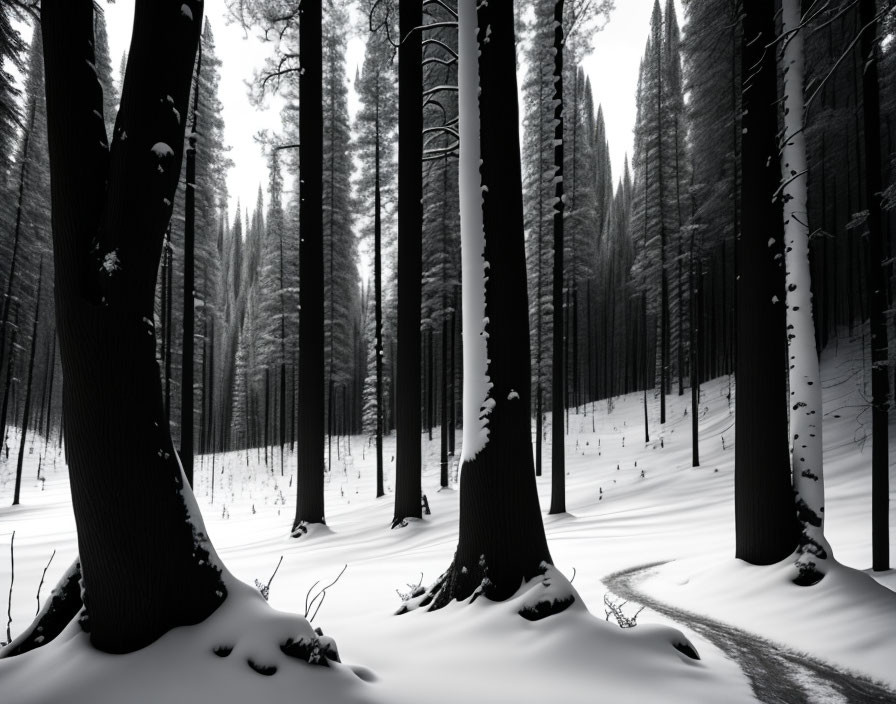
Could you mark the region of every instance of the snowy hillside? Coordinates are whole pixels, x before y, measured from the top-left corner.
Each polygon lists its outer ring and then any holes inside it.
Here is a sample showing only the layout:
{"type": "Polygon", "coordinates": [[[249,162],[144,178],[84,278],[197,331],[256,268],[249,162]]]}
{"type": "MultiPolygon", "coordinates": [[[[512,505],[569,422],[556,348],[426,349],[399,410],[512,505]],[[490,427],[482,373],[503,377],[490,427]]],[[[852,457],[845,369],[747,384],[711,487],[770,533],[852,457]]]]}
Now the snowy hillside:
{"type": "MultiPolygon", "coordinates": [[[[636,628],[623,630],[604,621],[605,578],[641,565],[667,563],[629,581],[657,601],[724,622],[896,688],[896,573],[874,575],[879,584],[861,572],[870,566],[870,439],[862,393],[867,374],[850,372],[862,352],[858,341],[830,348],[823,358],[828,534],[837,561],[855,570],[836,568],[817,587],[797,588],[786,579],[786,565],[758,568],[735,562],[733,508],[734,388],[725,377],[704,385],[699,407],[702,467],[691,468],[689,395],[668,397],[670,419],[662,432],[656,420],[656,399],[650,399],[651,441],[644,443],[642,396],[636,394],[569,413],[567,515],[543,516],[555,564],[572,582],[595,618],[576,608],[535,624],[518,617],[513,603],[455,604],[439,612],[394,616],[402,592],[433,582],[449,564],[456,543],[458,491],[438,491],[438,435],[424,443],[424,489],[433,515],[391,531],[394,437],[386,439],[387,496],[374,500],[374,457],[364,437],[343,438],[326,481],[327,524],[296,540],[288,537],[295,498],[293,457],[287,456],[282,477],[278,456],[267,469],[260,451],[197,461],[196,494],[210,535],[229,570],[242,581],[267,583],[282,556],[283,561],[270,585],[270,605],[289,613],[305,614],[307,598],[348,568],[329,590],[313,623],[336,640],[344,667],[332,672],[293,661],[269,678],[209,652],[224,633],[236,634],[248,658],[263,648],[259,633],[277,634],[297,625],[264,609],[250,594],[239,597],[243,610],[223,609],[197,629],[177,629],[143,651],[123,656],[102,655],[88,648],[83,634],[0,664],[0,700],[7,702],[171,702],[189,681],[190,702],[295,701],[299,687],[316,701],[447,702],[463,698],[478,702],[755,702],[748,679],[736,663],[700,634],[649,609],[639,614],[636,628]],[[675,636],[655,624],[680,628],[703,658],[697,663],[668,646],[675,636]]],[[[43,600],[77,552],[66,471],[61,456],[51,447],[37,477],[40,440],[28,456],[21,506],[0,508],[0,595],[10,589],[10,540],[15,530],[15,572],[12,590],[12,637],[28,625],[38,605],[35,598],[46,562],[56,550],[41,589],[43,600]]],[[[0,494],[8,505],[16,466],[0,460],[0,494]]],[[[848,701],[813,687],[807,678],[808,701],[848,701]]],[[[543,507],[550,501],[550,471],[537,480],[543,507]]],[[[891,546],[896,545],[896,506],[891,493],[891,546]]],[[[633,615],[639,606],[630,602],[624,612],[633,615]]]]}

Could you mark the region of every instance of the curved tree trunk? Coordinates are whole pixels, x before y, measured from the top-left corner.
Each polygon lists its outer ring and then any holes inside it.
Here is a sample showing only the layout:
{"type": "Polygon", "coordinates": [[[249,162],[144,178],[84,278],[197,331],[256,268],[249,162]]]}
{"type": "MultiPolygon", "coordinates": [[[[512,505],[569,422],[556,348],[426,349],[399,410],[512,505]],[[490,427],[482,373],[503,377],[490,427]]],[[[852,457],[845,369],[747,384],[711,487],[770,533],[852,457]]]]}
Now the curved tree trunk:
{"type": "Polygon", "coordinates": [[[165,421],[152,318],[158,262],[180,170],[190,80],[203,12],[199,0],[138,0],[124,88],[111,150],[107,145],[100,88],[94,67],[92,0],[48,0],[40,5],[46,75],[57,323],[65,383],[63,395],[67,453],[89,628],[94,647],[110,652],[129,652],[147,645],[175,626],[197,623],[214,611],[226,595],[218,567],[210,563],[210,544],[185,505],[186,484],[165,421]]]}

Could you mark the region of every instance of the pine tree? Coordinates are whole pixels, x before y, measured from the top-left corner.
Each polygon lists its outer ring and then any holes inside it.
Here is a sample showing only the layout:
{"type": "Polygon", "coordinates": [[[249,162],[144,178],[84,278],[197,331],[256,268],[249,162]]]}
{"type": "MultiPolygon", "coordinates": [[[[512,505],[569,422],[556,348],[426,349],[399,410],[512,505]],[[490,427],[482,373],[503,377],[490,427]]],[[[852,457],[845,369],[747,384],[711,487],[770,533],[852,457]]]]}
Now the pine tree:
{"type": "Polygon", "coordinates": [[[458,143],[457,122],[457,92],[444,88],[457,86],[456,48],[457,44],[456,16],[442,6],[427,7],[428,24],[445,25],[426,30],[426,38],[432,40],[423,49],[423,87],[427,93],[423,113],[424,143],[423,198],[423,234],[422,329],[426,343],[427,423],[431,439],[433,424],[440,426],[440,483],[442,487],[448,486],[448,459],[452,444],[454,429],[449,417],[449,408],[454,398],[449,388],[450,356],[455,353],[450,341],[450,328],[460,281],[460,239],[458,188],[456,161],[458,143]],[[436,409],[436,398],[441,402],[436,409]]]}
{"type": "Polygon", "coordinates": [[[38,342],[38,331],[40,319],[40,308],[43,283],[43,263],[41,259],[38,276],[37,292],[30,345],[30,355],[27,376],[25,396],[20,427],[20,445],[18,455],[13,498],[12,505],[19,505],[20,497],[23,463],[29,426],[33,384],[35,356],[38,342]]]}
{"type": "Polygon", "coordinates": [[[300,243],[299,258],[300,274],[299,375],[297,508],[292,531],[294,536],[303,533],[305,523],[324,522],[323,485],[324,455],[324,296],[323,195],[322,173],[323,169],[323,66],[321,40],[322,32],[321,2],[299,5],[299,39],[301,72],[299,76],[299,90],[301,113],[299,122],[300,198],[300,243]]]}
{"type": "Polygon", "coordinates": [[[358,187],[358,199],[367,234],[372,229],[372,253],[374,264],[374,290],[370,302],[374,313],[368,312],[367,338],[369,350],[364,392],[363,426],[366,433],[375,435],[376,449],[377,497],[384,496],[382,437],[385,429],[383,315],[383,254],[384,220],[387,224],[385,235],[395,237],[388,225],[396,196],[396,174],[394,162],[397,114],[397,99],[396,78],[392,58],[393,51],[388,35],[390,16],[370,17],[369,24],[372,28],[368,36],[363,72],[356,82],[361,108],[357,116],[357,147],[362,166],[358,187]]]}
{"type": "MultiPolygon", "coordinates": [[[[342,396],[351,385],[354,374],[354,357],[348,352],[355,348],[355,327],[358,318],[359,304],[357,246],[352,228],[351,185],[352,160],[345,76],[345,52],[348,23],[347,13],[335,5],[328,5],[325,15],[323,41],[323,80],[324,84],[323,117],[324,122],[323,173],[324,301],[324,336],[327,430],[331,444],[337,422],[342,416],[342,396]]],[[[328,458],[328,466],[332,465],[332,446],[328,458]]]]}
{"type": "MultiPolygon", "coordinates": [[[[95,31],[96,72],[103,91],[103,112],[106,123],[106,132],[110,137],[113,133],[119,102],[119,95],[112,78],[112,69],[104,12],[98,11],[94,15],[95,31]]],[[[122,81],[125,76],[122,72],[122,81]]]]}
{"type": "Polygon", "coordinates": [[[863,28],[861,51],[863,62],[863,120],[866,161],[866,202],[868,209],[869,247],[869,261],[868,292],[871,334],[872,390],[872,514],[873,570],[878,571],[889,570],[889,529],[888,506],[889,487],[888,464],[889,449],[888,428],[890,389],[889,335],[887,325],[887,289],[885,277],[885,247],[882,218],[880,144],[880,100],[878,80],[881,37],[876,19],[877,6],[874,0],[860,0],[859,9],[860,24],[863,28]]]}
{"type": "MultiPolygon", "coordinates": [[[[513,9],[510,3],[477,4],[472,0],[459,1],[460,182],[464,281],[464,435],[461,477],[461,510],[457,551],[448,570],[420,601],[420,605],[438,609],[454,599],[463,600],[478,592],[493,600],[507,599],[520,588],[521,582],[542,574],[551,560],[540,516],[533,467],[529,421],[530,370],[526,303],[522,189],[518,131],[505,126],[517,123],[513,9]]],[[[562,610],[573,602],[571,598],[534,606],[522,615],[534,620],[562,610]]]]}
{"type": "Polygon", "coordinates": [[[524,192],[528,289],[530,297],[530,336],[532,341],[534,410],[536,423],[535,466],[537,476],[542,475],[542,428],[544,413],[552,402],[551,370],[553,317],[552,286],[553,251],[550,240],[552,209],[551,205],[553,169],[553,112],[550,99],[553,89],[553,65],[548,55],[554,37],[545,15],[552,18],[552,8],[541,2],[537,7],[526,45],[527,71],[522,91],[525,108],[524,129],[524,192]]]}
{"type": "MultiPolygon", "coordinates": [[[[7,340],[13,300],[18,300],[20,324],[26,330],[31,327],[37,293],[38,263],[43,255],[47,261],[44,267],[44,280],[53,281],[53,267],[49,260],[51,248],[48,153],[42,33],[38,24],[34,32],[28,54],[24,90],[25,103],[22,111],[25,119],[21,139],[15,154],[11,173],[9,202],[11,207],[10,229],[3,232],[3,244],[9,258],[9,268],[4,272],[0,324],[0,371],[3,367],[8,354],[7,340]]],[[[40,322],[40,337],[48,336],[55,307],[51,296],[46,296],[43,307],[45,314],[40,322]]],[[[19,393],[18,387],[9,389],[9,393],[19,393]]],[[[0,438],[5,432],[5,427],[0,427],[0,438]]]]}
{"type": "Polygon", "coordinates": [[[276,395],[277,421],[275,438],[280,446],[282,472],[284,447],[287,439],[287,409],[291,404],[291,386],[287,383],[294,378],[297,351],[298,311],[298,274],[293,254],[298,251],[295,228],[287,228],[282,199],[283,184],[280,163],[280,151],[274,148],[270,154],[270,200],[264,237],[259,284],[261,293],[260,307],[262,356],[264,366],[270,370],[278,390],[276,395]]]}
{"type": "MultiPolygon", "coordinates": [[[[13,152],[19,125],[21,124],[22,116],[18,103],[20,92],[9,69],[22,70],[25,45],[13,23],[14,15],[12,5],[4,4],[0,9],[0,156],[0,193],[4,193],[7,173],[11,166],[10,156],[13,152]]],[[[0,213],[0,219],[5,214],[0,213]]]]}
{"type": "Polygon", "coordinates": [[[666,210],[668,218],[669,248],[667,275],[669,292],[668,341],[670,358],[669,363],[671,373],[678,378],[678,394],[683,395],[685,362],[686,311],[688,303],[684,269],[686,254],[685,232],[687,196],[690,179],[686,149],[687,126],[685,116],[680,33],[673,0],[667,0],[664,15],[664,79],[663,111],[666,123],[667,154],[668,206],[666,210]]]}
{"type": "Polygon", "coordinates": [[[565,436],[563,420],[563,412],[566,405],[566,343],[564,339],[563,319],[557,312],[564,309],[564,209],[564,171],[563,56],[564,34],[563,0],[555,0],[553,22],[554,38],[553,45],[554,65],[552,103],[554,107],[554,162],[553,236],[552,307],[554,311],[552,362],[552,461],[551,468],[552,486],[550,514],[565,513],[565,436]]]}
{"type": "Polygon", "coordinates": [[[741,16],[744,5],[741,0],[684,0],[687,29],[682,41],[684,89],[691,96],[685,109],[691,162],[697,165],[692,188],[695,208],[689,222],[703,232],[707,282],[703,288],[705,321],[704,352],[701,356],[705,379],[733,371],[735,318],[734,309],[734,248],[741,226],[741,98],[741,16]]]}
{"type": "MultiPolygon", "coordinates": [[[[194,334],[198,329],[204,334],[214,326],[221,331],[225,330],[224,320],[231,291],[224,281],[233,274],[222,268],[232,255],[232,251],[218,251],[219,226],[227,200],[225,176],[232,163],[227,156],[223,136],[222,108],[218,95],[220,63],[216,56],[214,39],[210,23],[206,17],[197,55],[197,62],[191,87],[190,110],[184,117],[188,121],[185,153],[189,158],[189,138],[195,141],[195,170],[193,182],[193,284],[194,334]],[[211,325],[212,316],[219,316],[219,326],[211,325]],[[194,108],[198,118],[194,124],[194,108]]],[[[178,303],[172,306],[171,343],[167,350],[171,368],[170,393],[182,401],[171,405],[171,428],[176,440],[182,445],[182,409],[185,405],[183,346],[185,326],[183,297],[186,265],[186,187],[175,194],[170,236],[172,266],[169,272],[171,283],[171,299],[178,303]]],[[[193,394],[193,427],[202,426],[204,401],[199,395],[193,394]]],[[[193,379],[201,379],[205,359],[193,353],[193,379]]],[[[181,176],[181,182],[187,183],[185,158],[181,176]]],[[[161,299],[161,276],[157,296],[161,299]]],[[[213,376],[218,374],[215,370],[207,369],[213,376]]]]}

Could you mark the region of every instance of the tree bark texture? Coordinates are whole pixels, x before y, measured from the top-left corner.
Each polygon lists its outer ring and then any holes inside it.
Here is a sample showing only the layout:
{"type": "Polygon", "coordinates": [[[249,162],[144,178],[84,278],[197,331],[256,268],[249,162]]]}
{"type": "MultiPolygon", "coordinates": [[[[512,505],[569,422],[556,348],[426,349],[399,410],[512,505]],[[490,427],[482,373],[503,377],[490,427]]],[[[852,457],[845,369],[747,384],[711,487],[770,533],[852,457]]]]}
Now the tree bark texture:
{"type": "Polygon", "coordinates": [[[197,623],[209,615],[226,596],[218,567],[210,563],[209,546],[199,518],[189,515],[183,493],[188,490],[165,422],[152,316],[159,257],[180,170],[190,80],[202,17],[202,3],[197,0],[138,0],[122,98],[111,149],[107,146],[101,89],[95,73],[92,0],[48,0],[41,5],[47,99],[57,324],[64,377],[63,402],[67,453],[89,629],[94,647],[110,652],[129,652],[147,645],[172,627],[197,623]]]}
{"type": "MultiPolygon", "coordinates": [[[[485,329],[487,392],[480,414],[486,418],[484,444],[474,456],[464,442],[461,476],[459,538],[455,557],[432,604],[436,609],[454,599],[466,599],[480,586],[487,597],[502,601],[518,591],[522,581],[540,574],[542,563],[551,561],[541,517],[535,481],[529,415],[531,377],[521,178],[518,131],[505,129],[506,124],[517,124],[517,98],[513,11],[511,3],[482,3],[477,10],[475,0],[460,0],[460,72],[461,168],[469,171],[461,176],[461,202],[474,199],[476,209],[481,198],[484,249],[479,271],[480,282],[485,274],[485,329]],[[480,160],[466,154],[471,138],[481,150],[481,183],[474,169],[480,160]],[[474,46],[477,39],[480,52],[477,77],[474,46]]],[[[464,254],[464,287],[479,285],[464,254]]],[[[470,246],[470,228],[462,221],[462,247],[470,246]]],[[[464,348],[474,342],[470,337],[465,310],[464,348]]]]}

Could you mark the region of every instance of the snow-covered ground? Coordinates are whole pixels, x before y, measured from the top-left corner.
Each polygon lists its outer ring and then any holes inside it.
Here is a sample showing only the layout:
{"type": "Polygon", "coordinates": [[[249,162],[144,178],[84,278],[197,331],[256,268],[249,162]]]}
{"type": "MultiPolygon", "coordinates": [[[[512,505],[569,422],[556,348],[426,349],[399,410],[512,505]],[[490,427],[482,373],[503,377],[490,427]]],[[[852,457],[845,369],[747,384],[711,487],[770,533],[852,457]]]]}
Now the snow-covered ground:
{"type": "MultiPolygon", "coordinates": [[[[288,537],[294,510],[294,457],[287,455],[281,477],[278,452],[266,469],[262,452],[238,453],[214,460],[214,501],[209,457],[196,464],[196,494],[209,532],[228,570],[246,583],[268,582],[282,555],[283,561],[270,587],[270,605],[284,612],[304,614],[307,594],[347,570],[328,593],[313,623],[336,640],[344,666],[331,671],[290,660],[261,641],[301,630],[301,620],[272,612],[248,592],[231,589],[240,608],[222,609],[196,629],[178,629],[138,654],[108,657],[84,647],[81,634],[0,664],[0,701],[9,703],[67,701],[177,701],[176,688],[191,687],[183,702],[294,701],[303,688],[313,701],[446,702],[463,698],[477,702],[752,702],[754,696],[741,669],[705,639],[676,623],[703,657],[696,663],[670,647],[676,637],[667,618],[645,609],[636,628],[623,630],[604,621],[602,577],[626,568],[664,561],[638,586],[657,600],[713,617],[896,688],[896,572],[866,576],[871,563],[870,486],[870,416],[862,389],[870,374],[853,370],[862,353],[857,341],[824,354],[826,529],[836,560],[854,570],[837,567],[816,587],[800,588],[789,583],[786,565],[755,569],[734,560],[733,484],[734,418],[727,377],[704,384],[700,405],[701,468],[690,467],[690,394],[669,396],[668,422],[662,432],[656,422],[658,401],[650,398],[651,442],[645,443],[640,393],[570,412],[567,440],[567,515],[543,516],[555,565],[568,576],[594,617],[577,608],[534,624],[518,617],[513,604],[452,605],[439,612],[393,616],[410,585],[431,583],[448,567],[456,544],[458,491],[439,491],[438,432],[424,443],[424,487],[433,515],[391,531],[394,436],[385,440],[387,496],[376,500],[374,455],[365,438],[342,439],[326,480],[327,524],[296,540],[288,537]],[[244,661],[265,656],[279,671],[269,678],[252,671],[244,661]],[[210,652],[229,638],[236,641],[233,656],[221,659],[210,652]]],[[[0,462],[0,604],[10,587],[10,539],[15,530],[15,579],[12,585],[12,636],[25,628],[34,616],[42,573],[54,549],[57,553],[45,575],[42,600],[77,553],[67,476],[61,457],[51,450],[37,479],[39,441],[27,458],[20,507],[10,507],[15,461],[0,462]]],[[[891,562],[896,564],[896,467],[891,460],[891,562]]],[[[550,503],[549,426],[545,430],[546,473],[537,482],[544,508],[550,503]]]]}

